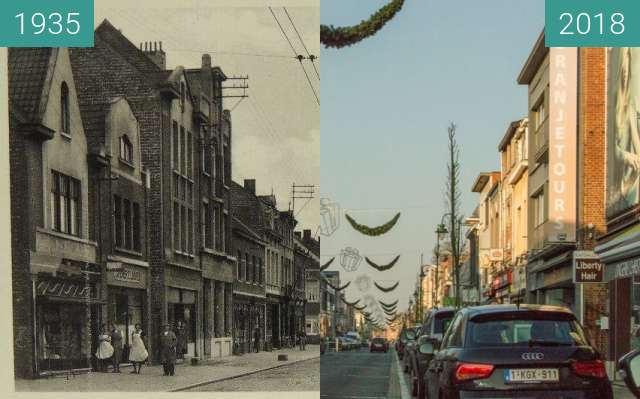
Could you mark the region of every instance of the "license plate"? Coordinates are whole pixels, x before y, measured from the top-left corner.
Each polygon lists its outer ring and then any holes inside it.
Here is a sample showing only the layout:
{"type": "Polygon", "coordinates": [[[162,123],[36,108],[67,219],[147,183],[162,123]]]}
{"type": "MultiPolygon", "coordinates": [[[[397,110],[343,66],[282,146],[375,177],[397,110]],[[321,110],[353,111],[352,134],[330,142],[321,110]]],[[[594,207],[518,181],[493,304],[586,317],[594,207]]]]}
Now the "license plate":
{"type": "Polygon", "coordinates": [[[504,370],[505,383],[527,383],[550,382],[559,382],[559,370],[550,368],[537,368],[535,369],[508,369],[504,370]]]}

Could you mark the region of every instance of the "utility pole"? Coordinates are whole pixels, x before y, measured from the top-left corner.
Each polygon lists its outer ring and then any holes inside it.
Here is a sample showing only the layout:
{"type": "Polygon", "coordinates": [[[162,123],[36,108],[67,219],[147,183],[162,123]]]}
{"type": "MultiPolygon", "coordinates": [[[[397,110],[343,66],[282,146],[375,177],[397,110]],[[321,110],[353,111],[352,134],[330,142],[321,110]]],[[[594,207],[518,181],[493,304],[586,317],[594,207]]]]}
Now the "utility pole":
{"type": "MultiPolygon", "coordinates": [[[[310,200],[314,198],[315,190],[315,185],[297,185],[294,183],[292,184],[291,199],[292,199],[291,204],[291,212],[294,217],[296,216],[295,211],[295,199],[306,199],[310,200]]],[[[304,208],[304,204],[302,209],[304,208]]]]}
{"type": "Polygon", "coordinates": [[[249,76],[245,75],[246,76],[239,76],[227,77],[227,80],[240,81],[239,85],[234,83],[232,86],[223,86],[220,88],[224,91],[225,90],[242,90],[242,94],[232,94],[226,95],[222,93],[221,98],[244,98],[249,97],[245,90],[249,88],[248,82],[249,76]]]}

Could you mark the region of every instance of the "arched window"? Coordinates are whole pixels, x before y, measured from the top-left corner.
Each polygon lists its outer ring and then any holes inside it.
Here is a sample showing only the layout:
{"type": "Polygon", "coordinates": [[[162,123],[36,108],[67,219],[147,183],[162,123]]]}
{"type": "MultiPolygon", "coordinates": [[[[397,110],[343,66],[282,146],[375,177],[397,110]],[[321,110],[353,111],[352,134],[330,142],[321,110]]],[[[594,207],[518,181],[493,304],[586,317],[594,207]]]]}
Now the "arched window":
{"type": "Polygon", "coordinates": [[[61,114],[60,116],[61,124],[60,128],[62,132],[70,134],[70,123],[69,100],[69,91],[66,82],[63,82],[61,86],[60,105],[61,114]]]}
{"type": "Polygon", "coordinates": [[[133,147],[127,135],[126,134],[120,137],[120,159],[121,159],[129,163],[133,163],[133,156],[132,158],[133,151],[133,147]]]}

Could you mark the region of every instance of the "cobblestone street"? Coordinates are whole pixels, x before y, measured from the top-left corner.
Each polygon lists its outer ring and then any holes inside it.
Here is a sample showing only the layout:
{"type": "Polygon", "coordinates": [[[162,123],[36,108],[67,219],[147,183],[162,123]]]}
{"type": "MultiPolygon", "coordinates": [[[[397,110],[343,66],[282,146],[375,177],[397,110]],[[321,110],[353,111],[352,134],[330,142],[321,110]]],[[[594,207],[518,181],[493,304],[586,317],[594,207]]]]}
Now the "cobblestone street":
{"type": "Polygon", "coordinates": [[[290,392],[309,391],[320,391],[320,359],[316,358],[310,360],[257,373],[241,377],[201,386],[188,391],[191,392],[216,391],[220,392],[243,391],[255,392],[256,391],[286,391],[290,392]]]}

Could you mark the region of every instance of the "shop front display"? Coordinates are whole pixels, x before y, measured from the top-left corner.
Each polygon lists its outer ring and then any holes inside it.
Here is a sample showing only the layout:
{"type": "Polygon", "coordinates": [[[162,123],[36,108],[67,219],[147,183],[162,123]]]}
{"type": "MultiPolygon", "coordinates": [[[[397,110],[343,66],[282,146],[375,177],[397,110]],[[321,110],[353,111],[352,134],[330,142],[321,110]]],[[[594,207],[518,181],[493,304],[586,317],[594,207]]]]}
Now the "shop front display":
{"type": "Polygon", "coordinates": [[[36,303],[36,345],[38,356],[37,370],[41,373],[56,371],[88,368],[92,367],[92,355],[96,342],[100,319],[100,309],[98,304],[96,284],[88,280],[39,277],[35,283],[36,303]]]}
{"type": "Polygon", "coordinates": [[[168,320],[173,329],[176,334],[178,340],[177,349],[177,358],[192,357],[196,355],[196,321],[197,316],[196,309],[196,291],[169,287],[167,296],[168,300],[168,320]]]}

